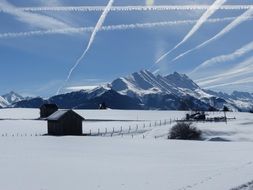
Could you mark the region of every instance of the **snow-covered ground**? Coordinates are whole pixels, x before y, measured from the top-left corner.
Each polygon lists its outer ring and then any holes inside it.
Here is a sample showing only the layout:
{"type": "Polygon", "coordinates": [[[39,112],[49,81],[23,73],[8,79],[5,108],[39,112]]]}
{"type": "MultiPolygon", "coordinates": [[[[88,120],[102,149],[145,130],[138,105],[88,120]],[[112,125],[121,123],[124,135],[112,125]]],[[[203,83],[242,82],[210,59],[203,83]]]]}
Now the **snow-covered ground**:
{"type": "MultiPolygon", "coordinates": [[[[169,122],[183,117],[186,112],[164,111],[143,111],[99,110],[78,110],[77,112],[89,121],[83,123],[83,131],[88,133],[91,129],[94,133],[98,130],[103,133],[107,128],[108,133],[114,131],[113,135],[86,137],[60,137],[38,136],[47,132],[47,121],[32,120],[39,118],[39,111],[35,109],[0,109],[0,131],[0,185],[3,190],[77,190],[81,189],[122,190],[135,190],[139,189],[152,190],[156,189],[163,190],[181,190],[185,189],[208,190],[229,190],[233,188],[248,190],[252,189],[249,182],[253,181],[253,115],[248,113],[228,113],[228,117],[237,117],[227,123],[196,123],[197,127],[202,130],[205,141],[178,141],[166,139],[169,130],[175,123],[169,122]],[[207,140],[218,136],[231,142],[211,142],[207,140]],[[122,128],[125,132],[123,136],[116,132],[122,128]],[[91,121],[89,120],[111,120],[109,121],[91,121]]],[[[212,116],[210,112],[209,117],[223,115],[223,113],[216,113],[212,116]]]]}

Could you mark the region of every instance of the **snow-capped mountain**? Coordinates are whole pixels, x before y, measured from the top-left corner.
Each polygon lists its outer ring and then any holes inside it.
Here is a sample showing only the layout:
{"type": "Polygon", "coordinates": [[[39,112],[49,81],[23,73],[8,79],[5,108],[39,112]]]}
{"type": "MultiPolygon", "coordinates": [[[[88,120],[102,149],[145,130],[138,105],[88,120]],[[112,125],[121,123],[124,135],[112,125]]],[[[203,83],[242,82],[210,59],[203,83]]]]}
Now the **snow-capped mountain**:
{"type": "Polygon", "coordinates": [[[26,99],[24,98],[20,95],[12,91],[8,93],[1,96],[0,97],[0,106],[2,107],[6,107],[12,105],[12,104],[20,101],[26,99]]]}
{"type": "Polygon", "coordinates": [[[13,103],[26,99],[20,95],[19,94],[12,91],[4,95],[1,96],[10,104],[14,104],[13,103]]]}
{"type": "Polygon", "coordinates": [[[157,93],[178,95],[182,96],[190,94],[199,98],[203,97],[210,96],[210,95],[206,93],[195,83],[189,78],[186,75],[180,74],[176,72],[170,75],[164,77],[160,75],[156,76],[150,72],[146,70],[142,70],[142,71],[134,73],[126,77],[122,77],[115,80],[111,83],[111,88],[116,91],[120,93],[125,95],[141,97],[148,94],[157,94],[157,93]]]}
{"type": "Polygon", "coordinates": [[[163,108],[163,106],[167,103],[168,106],[163,109],[179,109],[183,107],[185,109],[193,109],[197,108],[206,109],[210,109],[214,108],[220,110],[226,105],[228,107],[232,110],[247,111],[253,109],[253,94],[246,92],[240,92],[234,91],[231,95],[224,93],[218,93],[211,91],[202,89],[194,82],[190,78],[184,74],[180,74],[176,72],[167,76],[155,75],[150,72],[146,70],[139,71],[141,72],[136,72],[126,77],[122,77],[115,80],[111,83],[111,88],[121,94],[140,98],[145,105],[152,99],[157,101],[162,98],[166,98],[161,103],[156,102],[157,107],[163,108]],[[182,101],[178,104],[173,106],[174,103],[182,101]],[[188,105],[181,105],[185,103],[188,105]],[[165,96],[171,96],[168,98],[165,96]]]}
{"type": "Polygon", "coordinates": [[[221,92],[216,92],[208,90],[206,90],[206,92],[216,97],[218,97],[222,99],[226,100],[227,105],[229,106],[233,106],[234,109],[240,111],[252,111],[253,109],[253,94],[248,92],[243,92],[235,91],[231,94],[229,94],[221,92]]]}
{"type": "Polygon", "coordinates": [[[9,104],[1,95],[0,97],[0,108],[2,108],[8,106],[9,104]]]}
{"type": "MultiPolygon", "coordinates": [[[[96,109],[101,102],[106,102],[107,106],[114,109],[149,109],[172,110],[221,110],[225,105],[232,110],[245,111],[253,110],[253,94],[235,91],[231,95],[224,93],[201,89],[198,85],[187,76],[176,72],[167,76],[155,75],[145,69],[125,77],[121,77],[105,85],[96,87],[54,96],[46,100],[39,97],[32,99],[23,99],[11,92],[12,96],[4,96],[3,102],[6,101],[14,101],[10,107],[25,107],[34,108],[38,107],[46,101],[49,102],[56,103],[61,108],[71,108],[96,109]],[[22,101],[16,101],[19,97],[22,101]]],[[[6,107],[4,102],[3,105],[2,107],[6,107]]]]}
{"type": "Polygon", "coordinates": [[[136,72],[126,77],[122,77],[115,80],[111,83],[111,88],[116,91],[122,94],[132,96],[136,96],[140,97],[149,94],[155,94],[159,93],[170,94],[176,94],[181,93],[179,94],[184,94],[184,90],[180,90],[183,89],[188,89],[192,91],[200,88],[192,81],[185,75],[181,75],[175,72],[174,74],[163,77],[159,75],[155,76],[150,72],[146,70],[143,70],[139,72],[136,72]]]}
{"type": "MultiPolygon", "coordinates": [[[[185,103],[189,104],[190,100],[194,104],[194,101],[199,106],[203,108],[208,109],[210,105],[209,99],[214,96],[209,94],[203,90],[187,76],[176,72],[167,76],[155,75],[150,72],[146,70],[139,71],[141,72],[136,72],[126,77],[122,77],[115,80],[111,83],[111,88],[121,94],[140,98],[146,105],[152,98],[154,102],[156,96],[157,100],[163,99],[163,106],[166,101],[167,103],[167,109],[178,109],[183,106],[189,108],[195,105],[183,105],[185,103]],[[180,105],[171,106],[177,102],[177,103],[182,104],[180,105]]],[[[163,108],[166,109],[166,107],[163,108]]]]}

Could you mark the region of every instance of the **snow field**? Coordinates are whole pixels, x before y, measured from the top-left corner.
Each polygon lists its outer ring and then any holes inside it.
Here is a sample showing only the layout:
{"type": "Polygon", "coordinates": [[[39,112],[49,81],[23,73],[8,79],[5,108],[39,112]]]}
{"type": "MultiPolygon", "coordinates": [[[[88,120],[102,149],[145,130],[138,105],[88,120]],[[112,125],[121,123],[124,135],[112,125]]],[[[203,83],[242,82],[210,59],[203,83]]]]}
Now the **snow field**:
{"type": "Polygon", "coordinates": [[[116,190],[127,189],[136,190],[142,189],[151,190],[155,189],[164,190],[195,189],[193,190],[213,189],[220,190],[229,189],[251,180],[252,180],[253,163],[252,143],[231,142],[227,143],[213,142],[165,141],[129,139],[86,137],[31,137],[29,138],[0,138],[0,148],[1,152],[0,161],[0,166],[1,188],[7,190],[34,190],[38,189],[51,190],[67,190],[72,189],[77,190],[85,188],[90,190],[97,189],[116,190]]]}
{"type": "MultiPolygon", "coordinates": [[[[88,120],[83,122],[83,133],[87,134],[91,133],[93,135],[101,135],[107,137],[114,136],[112,137],[149,138],[166,139],[170,128],[175,124],[174,120],[181,119],[184,117],[187,112],[183,111],[137,111],[115,110],[77,110],[75,111],[88,120]]],[[[198,129],[202,130],[204,140],[208,140],[214,138],[220,138],[229,141],[253,141],[253,119],[252,114],[248,113],[232,112],[227,113],[227,118],[236,118],[228,121],[227,123],[223,122],[201,122],[193,123],[198,129]]],[[[47,122],[39,120],[30,120],[39,118],[39,109],[0,109],[0,119],[5,119],[0,121],[0,137],[5,136],[32,136],[46,134],[47,132],[47,122]]],[[[223,112],[209,112],[207,117],[216,117],[223,116],[223,112]]]]}
{"type": "MultiPolygon", "coordinates": [[[[209,139],[215,137],[220,137],[234,142],[183,141],[166,140],[169,130],[174,124],[159,125],[160,120],[181,119],[187,112],[165,111],[148,111],[94,110],[78,110],[77,112],[87,119],[121,120],[123,121],[92,121],[84,122],[83,128],[84,132],[91,130],[95,132],[99,129],[102,133],[107,127],[107,131],[116,130],[122,128],[127,130],[131,126],[131,131],[123,137],[116,132],[111,139],[110,135],[91,137],[65,137],[35,136],[35,134],[43,134],[47,132],[47,126],[46,121],[34,120],[28,120],[38,118],[39,113],[38,109],[1,109],[0,114],[0,121],[0,189],[9,190],[80,190],[84,189],[95,190],[152,190],[156,189],[163,190],[186,190],[190,189],[197,190],[228,190],[246,184],[253,179],[253,128],[253,122],[252,115],[248,113],[228,113],[228,117],[236,117],[236,120],[231,120],[227,124],[223,122],[215,123],[195,123],[197,127],[203,131],[204,138],[209,139]],[[135,129],[136,124],[140,129],[136,133],[135,129]],[[141,129],[145,123],[145,130],[141,129]],[[1,135],[7,133],[7,137],[1,135]],[[153,124],[149,128],[149,123],[153,124]],[[153,126],[156,121],[157,125],[153,126]]],[[[223,113],[209,113],[209,116],[222,116],[223,113]]]]}

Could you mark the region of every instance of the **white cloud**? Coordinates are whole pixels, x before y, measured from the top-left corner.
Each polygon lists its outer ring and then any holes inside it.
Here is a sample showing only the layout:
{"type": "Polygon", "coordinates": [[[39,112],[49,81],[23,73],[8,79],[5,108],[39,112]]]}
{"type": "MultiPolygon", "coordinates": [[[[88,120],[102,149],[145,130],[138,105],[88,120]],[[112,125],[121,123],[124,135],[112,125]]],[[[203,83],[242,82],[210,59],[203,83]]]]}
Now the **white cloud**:
{"type": "Polygon", "coordinates": [[[204,87],[215,86],[213,85],[223,84],[225,80],[226,81],[229,81],[225,83],[230,83],[230,82],[235,80],[237,77],[241,77],[245,76],[249,74],[253,74],[253,56],[240,63],[231,69],[224,73],[213,76],[200,79],[196,81],[200,86],[204,87]]]}
{"type": "Polygon", "coordinates": [[[217,84],[218,85],[213,85],[205,87],[206,88],[210,88],[208,89],[214,88],[227,86],[234,85],[241,85],[241,84],[243,85],[249,83],[253,83],[253,77],[248,77],[246,78],[232,82],[217,84]]]}
{"type": "Polygon", "coordinates": [[[66,90],[74,91],[87,90],[92,90],[98,87],[98,85],[94,86],[96,85],[90,86],[92,85],[88,85],[86,86],[79,86],[67,87],[66,90]]]}
{"type": "Polygon", "coordinates": [[[24,10],[17,9],[17,7],[11,4],[7,1],[5,0],[1,0],[0,3],[0,8],[5,10],[5,13],[7,13],[13,16],[18,20],[31,26],[36,27],[43,29],[51,29],[62,28],[71,27],[63,22],[48,16],[43,15],[35,13],[31,13],[23,11],[24,10]]]}
{"type": "Polygon", "coordinates": [[[209,67],[214,66],[221,63],[235,60],[235,59],[239,58],[252,51],[253,51],[253,41],[245,45],[239,49],[238,49],[232,53],[231,54],[221,55],[210,59],[201,64],[193,70],[190,74],[190,75],[197,72],[198,71],[202,69],[208,68],[209,67]]]}

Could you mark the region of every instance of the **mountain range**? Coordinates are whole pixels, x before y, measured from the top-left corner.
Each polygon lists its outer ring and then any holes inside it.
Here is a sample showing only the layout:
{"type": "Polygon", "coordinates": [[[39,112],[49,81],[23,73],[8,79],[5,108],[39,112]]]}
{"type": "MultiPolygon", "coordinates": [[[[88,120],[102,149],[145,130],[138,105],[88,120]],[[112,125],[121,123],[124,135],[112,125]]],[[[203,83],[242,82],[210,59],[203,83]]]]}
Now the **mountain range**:
{"type": "Polygon", "coordinates": [[[8,107],[37,108],[41,105],[46,102],[56,103],[60,108],[91,109],[97,109],[100,103],[105,102],[108,107],[112,109],[131,109],[182,110],[220,110],[226,105],[230,110],[241,111],[249,111],[253,110],[253,94],[248,92],[243,92],[235,91],[231,94],[202,89],[197,84],[184,74],[180,74],[176,72],[167,76],[155,75],[145,69],[125,77],[118,78],[108,84],[87,89],[54,96],[48,99],[44,99],[40,97],[32,98],[26,98],[21,96],[14,92],[0,96],[0,107],[8,107]]]}

